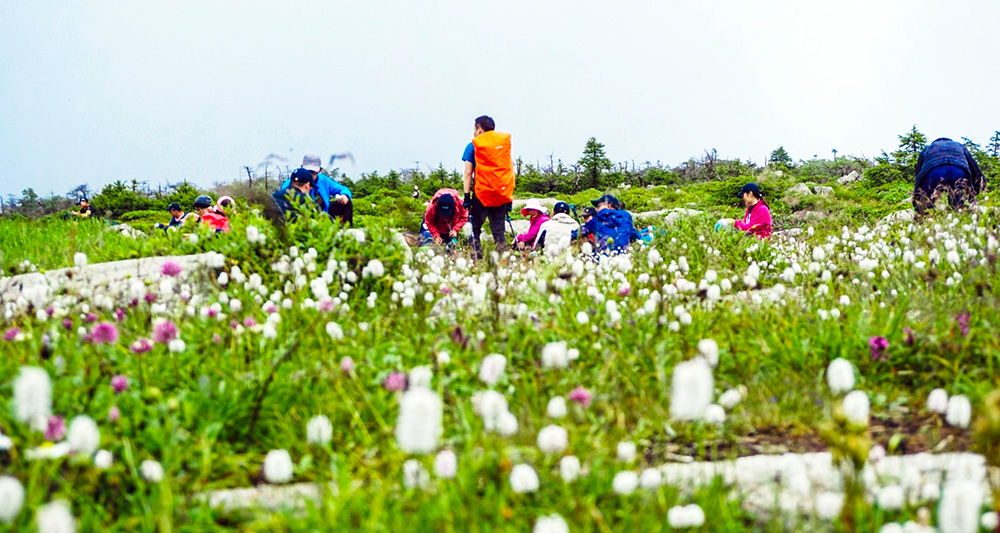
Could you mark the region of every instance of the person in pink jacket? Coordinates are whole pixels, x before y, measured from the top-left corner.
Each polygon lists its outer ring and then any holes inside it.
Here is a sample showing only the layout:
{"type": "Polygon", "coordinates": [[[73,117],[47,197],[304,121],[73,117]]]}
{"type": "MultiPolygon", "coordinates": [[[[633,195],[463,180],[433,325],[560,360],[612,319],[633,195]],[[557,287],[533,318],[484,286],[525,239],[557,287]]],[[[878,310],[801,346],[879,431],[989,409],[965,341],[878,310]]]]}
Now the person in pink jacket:
{"type": "Polygon", "coordinates": [[[445,237],[456,240],[468,220],[468,211],[462,204],[457,190],[449,188],[442,188],[435,193],[426,210],[421,230],[422,244],[442,244],[445,237]]]}
{"type": "Polygon", "coordinates": [[[770,238],[772,231],[772,220],[770,210],[758,185],[754,183],[747,183],[742,188],[739,195],[746,206],[745,214],[742,220],[735,220],[733,224],[734,228],[755,236],[759,239],[770,238]]]}
{"type": "Polygon", "coordinates": [[[548,221],[547,208],[539,203],[537,199],[529,199],[521,211],[522,216],[530,218],[530,226],[526,233],[517,235],[515,242],[519,250],[532,249],[536,240],[542,224],[548,221]]]}

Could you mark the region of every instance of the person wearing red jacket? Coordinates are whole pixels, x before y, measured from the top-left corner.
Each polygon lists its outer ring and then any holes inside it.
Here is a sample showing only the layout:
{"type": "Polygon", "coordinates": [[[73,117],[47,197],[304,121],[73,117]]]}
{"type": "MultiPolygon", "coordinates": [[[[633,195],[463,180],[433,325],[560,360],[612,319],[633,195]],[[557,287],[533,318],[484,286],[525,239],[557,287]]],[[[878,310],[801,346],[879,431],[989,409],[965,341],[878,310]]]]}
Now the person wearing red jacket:
{"type": "Polygon", "coordinates": [[[442,244],[445,237],[456,239],[469,219],[468,211],[462,204],[458,191],[450,188],[444,188],[437,191],[434,195],[426,210],[421,230],[422,244],[442,244]]]}
{"type": "Polygon", "coordinates": [[[772,220],[770,210],[758,185],[754,183],[747,183],[742,188],[739,195],[747,208],[743,219],[734,221],[733,227],[761,239],[770,238],[772,231],[772,220]]]}

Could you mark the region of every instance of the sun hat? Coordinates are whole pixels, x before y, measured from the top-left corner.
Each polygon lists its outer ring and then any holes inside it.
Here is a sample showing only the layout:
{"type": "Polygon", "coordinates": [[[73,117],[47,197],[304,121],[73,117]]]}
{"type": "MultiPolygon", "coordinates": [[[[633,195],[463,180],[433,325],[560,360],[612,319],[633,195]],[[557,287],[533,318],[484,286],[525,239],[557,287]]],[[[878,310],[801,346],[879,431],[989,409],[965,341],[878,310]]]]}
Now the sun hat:
{"type": "Polygon", "coordinates": [[[570,207],[568,203],[560,201],[555,204],[553,208],[553,213],[556,214],[563,213],[568,214],[570,211],[570,207]]]}
{"type": "Polygon", "coordinates": [[[304,167],[296,169],[292,174],[290,178],[292,182],[303,183],[312,183],[313,179],[312,173],[304,167]]]}
{"type": "Polygon", "coordinates": [[[193,204],[195,208],[205,208],[212,207],[213,203],[210,197],[206,195],[199,195],[195,200],[193,204]]]}
{"type": "Polygon", "coordinates": [[[761,190],[757,184],[752,182],[749,182],[744,185],[739,192],[738,197],[742,197],[745,193],[749,192],[753,192],[757,196],[762,196],[761,190]]]}
{"type": "Polygon", "coordinates": [[[223,196],[218,199],[215,207],[220,210],[222,210],[228,206],[232,206],[235,207],[235,202],[232,197],[228,196],[223,196]]]}
{"type": "Polygon", "coordinates": [[[170,204],[167,208],[168,213],[169,212],[174,211],[183,211],[183,210],[179,203],[175,202],[170,204]]]}
{"type": "Polygon", "coordinates": [[[320,157],[317,155],[311,153],[305,155],[303,159],[302,166],[304,169],[315,172],[319,172],[321,168],[322,163],[320,157]]]}
{"type": "Polygon", "coordinates": [[[437,209],[437,213],[445,217],[451,217],[455,210],[455,198],[450,194],[444,194],[438,198],[436,202],[437,209]]]}
{"type": "Polygon", "coordinates": [[[547,214],[547,208],[541,204],[537,199],[529,199],[521,210],[522,216],[528,216],[527,211],[530,210],[535,210],[543,214],[547,214]]]}

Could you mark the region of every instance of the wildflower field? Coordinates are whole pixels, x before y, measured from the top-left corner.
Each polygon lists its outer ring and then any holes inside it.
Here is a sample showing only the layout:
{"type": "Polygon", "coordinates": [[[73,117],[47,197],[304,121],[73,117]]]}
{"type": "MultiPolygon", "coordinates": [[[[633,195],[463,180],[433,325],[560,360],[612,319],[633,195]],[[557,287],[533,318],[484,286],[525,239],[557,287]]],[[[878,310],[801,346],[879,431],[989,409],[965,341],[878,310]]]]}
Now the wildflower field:
{"type": "Polygon", "coordinates": [[[1000,277],[997,273],[998,211],[982,206],[968,213],[935,213],[924,221],[865,219],[834,226],[819,223],[763,241],[711,229],[720,212],[661,222],[653,239],[618,257],[597,256],[580,249],[472,261],[466,250],[409,249],[396,232],[375,226],[346,231],[308,218],[279,230],[245,207],[232,219],[233,233],[126,237],[100,222],[0,222],[3,339],[0,343],[0,527],[20,531],[377,531],[978,531],[996,527],[996,467],[1000,461],[1000,392],[1000,277]],[[111,279],[97,275],[96,262],[199,252],[197,261],[161,260],[156,268],[111,279]],[[41,272],[60,268],[67,282],[55,287],[41,272]]]}

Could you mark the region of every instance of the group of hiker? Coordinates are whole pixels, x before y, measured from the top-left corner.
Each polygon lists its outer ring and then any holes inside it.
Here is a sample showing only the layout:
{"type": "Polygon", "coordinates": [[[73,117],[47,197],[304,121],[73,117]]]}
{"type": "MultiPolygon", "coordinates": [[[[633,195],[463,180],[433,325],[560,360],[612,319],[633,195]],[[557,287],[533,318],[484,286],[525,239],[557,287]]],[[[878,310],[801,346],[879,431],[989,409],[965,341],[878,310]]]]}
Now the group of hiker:
{"type": "MultiPolygon", "coordinates": [[[[455,188],[443,188],[435,192],[427,206],[416,242],[420,245],[454,245],[467,224],[471,222],[471,242],[475,256],[480,256],[482,227],[488,220],[496,251],[503,252],[508,248],[505,224],[513,228],[508,214],[512,211],[515,176],[511,155],[511,134],[496,131],[494,119],[486,115],[475,118],[472,142],[468,143],[462,157],[464,165],[461,193],[455,188]]],[[[550,216],[547,207],[535,199],[528,200],[519,212],[529,221],[528,231],[512,236],[517,251],[566,249],[575,241],[587,241],[599,251],[620,252],[644,236],[636,230],[632,216],[613,195],[603,195],[582,211],[582,222],[576,219],[575,208],[563,201],[555,202],[550,216]]],[[[918,216],[933,207],[942,194],[948,193],[950,207],[961,208],[985,188],[985,177],[968,149],[963,144],[940,137],[921,152],[916,167],[913,204],[918,216]]],[[[324,214],[342,225],[353,226],[353,201],[350,189],[323,172],[321,159],[313,154],[306,154],[302,163],[271,196],[285,219],[295,219],[305,209],[324,214]]],[[[760,239],[770,238],[773,229],[771,213],[761,188],[756,183],[746,183],[738,193],[746,208],[742,219],[721,219],[716,224],[716,230],[732,228],[760,239]]],[[[236,207],[231,197],[223,196],[214,205],[210,197],[203,195],[195,199],[192,212],[187,212],[176,202],[168,207],[172,220],[156,227],[166,230],[179,227],[192,220],[202,223],[219,232],[230,231],[227,210],[236,207]]],[[[87,199],[80,199],[78,217],[88,217],[92,212],[87,199]]],[[[419,198],[419,188],[413,194],[419,198]]]]}

